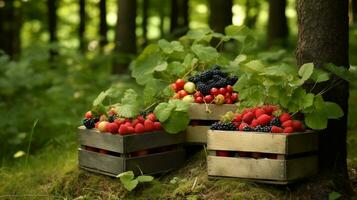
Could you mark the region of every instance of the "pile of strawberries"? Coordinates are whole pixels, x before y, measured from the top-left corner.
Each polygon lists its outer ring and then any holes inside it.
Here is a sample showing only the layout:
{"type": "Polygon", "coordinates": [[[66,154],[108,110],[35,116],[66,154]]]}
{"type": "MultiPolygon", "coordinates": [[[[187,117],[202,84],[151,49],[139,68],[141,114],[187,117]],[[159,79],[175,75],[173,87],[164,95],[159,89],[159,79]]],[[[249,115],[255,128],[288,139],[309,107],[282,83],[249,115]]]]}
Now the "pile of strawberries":
{"type": "Polygon", "coordinates": [[[83,123],[88,129],[92,128],[96,128],[101,132],[109,132],[113,134],[127,135],[130,134],[138,134],[142,133],[155,131],[162,130],[161,123],[157,119],[154,113],[150,113],[145,116],[140,115],[135,118],[131,119],[125,118],[118,118],[114,110],[110,110],[108,113],[109,118],[102,114],[99,118],[94,118],[90,110],[85,114],[85,118],[83,123]],[[94,122],[94,127],[93,125],[94,122]]]}

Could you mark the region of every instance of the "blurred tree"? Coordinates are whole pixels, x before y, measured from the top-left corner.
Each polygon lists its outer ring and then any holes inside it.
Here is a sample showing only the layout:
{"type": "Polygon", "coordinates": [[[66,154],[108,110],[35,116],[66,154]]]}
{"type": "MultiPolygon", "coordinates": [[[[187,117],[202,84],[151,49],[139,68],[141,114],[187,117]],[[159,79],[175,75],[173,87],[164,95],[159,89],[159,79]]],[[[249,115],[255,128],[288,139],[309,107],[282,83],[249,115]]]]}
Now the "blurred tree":
{"type": "Polygon", "coordinates": [[[188,12],[189,8],[188,3],[189,0],[172,0],[171,3],[171,8],[170,27],[170,32],[174,37],[178,37],[183,35],[188,31],[189,27],[189,16],[188,12]]]}
{"type": "Polygon", "coordinates": [[[254,28],[258,18],[260,10],[260,5],[259,0],[246,0],[245,9],[245,13],[244,24],[248,27],[252,29],[254,28]]]}
{"type": "Polygon", "coordinates": [[[216,31],[217,32],[224,33],[224,31],[225,27],[232,24],[232,19],[233,15],[232,10],[233,3],[232,0],[209,0],[210,9],[209,24],[212,30],[216,31]]]}
{"type": "Polygon", "coordinates": [[[146,46],[148,42],[147,34],[147,30],[148,22],[147,24],[148,16],[149,4],[149,0],[143,0],[143,7],[142,20],[143,18],[142,23],[143,37],[144,43],[143,41],[143,46],[146,46]]]}
{"type": "Polygon", "coordinates": [[[289,35],[287,20],[285,13],[286,4],[286,0],[269,0],[269,10],[268,29],[268,33],[267,42],[268,46],[270,46],[276,44],[285,46],[287,43],[288,33],[289,35]]]}
{"type": "Polygon", "coordinates": [[[52,44],[52,42],[56,42],[58,41],[57,34],[57,13],[58,1],[56,0],[47,0],[48,22],[49,33],[50,37],[49,40],[52,44]]]}
{"type": "MultiPolygon", "coordinates": [[[[165,20],[165,9],[160,9],[159,10],[159,14],[160,22],[159,26],[160,34],[160,38],[163,38],[165,34],[164,26],[165,20]]],[[[161,3],[163,7],[164,8],[166,8],[167,4],[167,1],[162,1],[161,3]]]]}
{"type": "Polygon", "coordinates": [[[132,55],[136,54],[136,49],[137,51],[136,44],[136,12],[137,0],[117,0],[118,5],[117,20],[115,34],[115,52],[119,55],[115,57],[113,65],[113,73],[120,74],[128,72],[128,66],[130,62],[132,55]]]}
{"type": "Polygon", "coordinates": [[[107,13],[106,8],[106,0],[101,0],[99,1],[100,19],[99,28],[100,42],[100,46],[101,48],[105,46],[108,42],[107,36],[108,28],[106,17],[107,13]]]}
{"type": "MultiPolygon", "coordinates": [[[[314,62],[316,67],[321,67],[327,63],[332,63],[338,66],[349,68],[349,59],[348,55],[349,41],[348,12],[348,0],[298,0],[297,4],[298,24],[298,41],[296,53],[297,62],[300,67],[303,63],[314,62]]],[[[346,154],[347,154],[346,147],[347,122],[349,90],[349,85],[346,81],[342,81],[323,95],[325,100],[335,102],[341,106],[345,114],[341,119],[335,120],[329,120],[328,128],[323,131],[319,134],[320,138],[319,160],[320,164],[321,172],[331,178],[339,192],[346,194],[351,194],[352,190],[350,185],[347,171],[346,154]]],[[[317,86],[318,90],[331,86],[332,82],[328,81],[317,86]]]]}
{"type": "Polygon", "coordinates": [[[13,59],[15,59],[19,57],[21,47],[20,34],[22,23],[21,17],[20,14],[20,7],[15,7],[15,4],[13,0],[4,0],[3,3],[4,4],[0,9],[0,49],[4,51],[7,54],[13,59]]]}
{"type": "Polygon", "coordinates": [[[352,0],[352,4],[353,18],[353,23],[357,23],[357,0],[352,0]]]}
{"type": "Polygon", "coordinates": [[[86,48],[85,33],[85,27],[86,17],[85,4],[86,6],[85,0],[79,0],[79,30],[78,34],[79,38],[79,49],[82,53],[85,52],[86,48]]]}

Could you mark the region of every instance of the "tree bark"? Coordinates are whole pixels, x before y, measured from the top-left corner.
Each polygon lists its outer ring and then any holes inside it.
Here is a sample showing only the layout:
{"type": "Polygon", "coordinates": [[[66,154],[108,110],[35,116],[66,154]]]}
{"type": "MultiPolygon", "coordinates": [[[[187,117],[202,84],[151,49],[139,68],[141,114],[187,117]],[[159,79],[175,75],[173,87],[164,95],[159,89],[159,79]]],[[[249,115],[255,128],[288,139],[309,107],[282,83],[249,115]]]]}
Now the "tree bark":
{"type": "Polygon", "coordinates": [[[86,13],[85,10],[85,0],[79,0],[79,30],[78,34],[79,38],[79,50],[83,53],[84,53],[86,49],[85,32],[86,13]]]}
{"type": "Polygon", "coordinates": [[[148,42],[147,34],[147,30],[148,22],[147,24],[149,5],[149,0],[143,0],[143,11],[142,16],[143,18],[142,23],[143,37],[144,43],[143,41],[143,46],[146,46],[148,42]]]}
{"type": "Polygon", "coordinates": [[[0,8],[0,36],[1,34],[0,41],[0,49],[4,51],[7,55],[9,55],[11,59],[17,59],[20,53],[21,46],[20,33],[22,22],[19,8],[15,8],[13,0],[5,0],[5,6],[0,8]]]}
{"type": "Polygon", "coordinates": [[[217,32],[224,33],[224,31],[225,27],[232,24],[232,19],[233,15],[232,10],[233,3],[232,0],[223,0],[225,1],[219,0],[209,0],[210,9],[209,24],[212,30],[216,31],[217,32]]]}
{"type": "Polygon", "coordinates": [[[171,3],[171,7],[170,26],[170,33],[175,37],[179,37],[183,35],[188,31],[189,27],[189,19],[188,8],[189,10],[188,1],[190,0],[172,0],[171,3]]]}
{"type": "Polygon", "coordinates": [[[286,0],[269,0],[269,10],[268,29],[268,33],[267,42],[268,46],[270,46],[274,44],[277,44],[285,46],[286,44],[289,33],[288,28],[287,19],[285,13],[286,4],[286,0]]]}
{"type": "MultiPolygon", "coordinates": [[[[349,40],[348,13],[348,0],[342,0],[338,1],[332,0],[297,0],[298,27],[298,41],[296,53],[297,62],[300,67],[303,63],[313,62],[315,66],[320,68],[326,63],[332,63],[338,66],[349,68],[348,45],[349,40]]],[[[331,178],[335,184],[337,190],[345,194],[351,194],[352,190],[348,180],[347,166],[346,159],[347,154],[346,145],[347,122],[349,89],[349,83],[343,82],[322,95],[325,100],[335,102],[341,106],[345,114],[340,120],[330,120],[328,124],[328,128],[320,132],[320,141],[319,162],[322,175],[327,175],[326,177],[331,178]]],[[[317,88],[325,88],[331,81],[328,83],[320,84],[317,88]]]]}
{"type": "Polygon", "coordinates": [[[256,22],[258,18],[260,9],[260,5],[258,1],[256,0],[247,0],[246,2],[245,9],[245,13],[244,24],[248,27],[252,29],[255,28],[256,22]]]}
{"type": "Polygon", "coordinates": [[[107,13],[106,8],[106,0],[100,0],[99,4],[100,14],[99,34],[100,36],[100,47],[103,48],[108,42],[107,35],[108,29],[106,17],[107,13]]]}
{"type": "Polygon", "coordinates": [[[49,40],[50,42],[54,42],[58,41],[57,34],[57,11],[58,1],[56,0],[47,0],[48,17],[48,21],[49,35],[50,36],[49,40]]]}
{"type": "Polygon", "coordinates": [[[136,4],[137,6],[136,0],[118,0],[118,17],[116,26],[115,39],[115,51],[118,55],[117,59],[114,60],[113,67],[113,73],[121,74],[128,72],[128,66],[130,62],[130,56],[136,53],[137,48],[136,47],[136,20],[135,22],[136,16],[136,4]]]}
{"type": "Polygon", "coordinates": [[[352,5],[353,19],[353,23],[357,23],[357,0],[352,0],[352,5]]]}

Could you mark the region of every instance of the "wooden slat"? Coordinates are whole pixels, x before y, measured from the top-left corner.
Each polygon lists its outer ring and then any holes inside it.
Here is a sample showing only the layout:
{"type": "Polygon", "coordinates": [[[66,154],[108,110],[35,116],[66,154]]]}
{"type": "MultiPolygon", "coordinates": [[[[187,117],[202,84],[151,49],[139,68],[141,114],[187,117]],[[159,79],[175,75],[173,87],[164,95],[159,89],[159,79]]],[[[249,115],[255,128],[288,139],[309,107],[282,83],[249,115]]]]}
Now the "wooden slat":
{"type": "Polygon", "coordinates": [[[210,126],[188,126],[186,130],[186,142],[191,143],[207,144],[207,132],[210,128],[210,126]]]}
{"type": "Polygon", "coordinates": [[[79,167],[83,169],[84,169],[84,170],[96,173],[102,174],[108,176],[115,177],[119,174],[113,174],[108,172],[102,171],[95,169],[89,168],[82,166],[79,167]]]}
{"type": "Polygon", "coordinates": [[[126,159],[125,165],[125,169],[127,170],[131,170],[137,175],[141,173],[140,170],[145,174],[152,174],[165,172],[179,167],[185,162],[185,151],[182,149],[178,149],[180,150],[176,150],[165,152],[155,154],[151,154],[146,156],[136,157],[126,159]]]}
{"type": "Polygon", "coordinates": [[[286,154],[286,135],[282,134],[260,133],[256,133],[233,131],[215,131],[209,129],[207,137],[207,149],[212,150],[222,150],[235,151],[256,152],[269,153],[282,154],[286,154]]]}
{"type": "Polygon", "coordinates": [[[123,143],[123,137],[122,136],[117,134],[115,135],[108,133],[102,133],[95,129],[86,129],[86,128],[82,126],[78,128],[79,140],[80,145],[89,146],[107,150],[115,152],[122,153],[124,152],[123,143]]]}
{"type": "Polygon", "coordinates": [[[300,133],[294,133],[287,136],[287,154],[295,154],[299,153],[315,151],[318,150],[318,136],[317,132],[316,132],[308,131],[310,132],[300,133]]]}
{"type": "Polygon", "coordinates": [[[123,158],[104,154],[102,154],[95,152],[88,151],[81,149],[78,150],[79,156],[79,165],[82,167],[89,168],[91,169],[109,173],[112,174],[118,174],[123,172],[124,167],[124,163],[123,158]]]}
{"type": "Polygon", "coordinates": [[[263,159],[244,158],[228,157],[208,156],[207,161],[208,175],[213,176],[235,177],[246,178],[258,179],[273,180],[285,180],[286,178],[285,170],[286,162],[285,160],[263,159]]]}
{"type": "Polygon", "coordinates": [[[287,180],[291,181],[292,180],[296,180],[310,176],[316,174],[318,170],[318,159],[317,155],[313,155],[313,156],[304,157],[286,160],[286,166],[287,164],[286,170],[287,180]]]}
{"type": "Polygon", "coordinates": [[[219,120],[221,115],[223,115],[230,111],[234,111],[233,112],[237,110],[237,106],[234,104],[224,104],[220,105],[212,104],[207,104],[207,110],[205,104],[201,104],[193,103],[190,108],[189,111],[189,115],[191,120],[219,120]]]}

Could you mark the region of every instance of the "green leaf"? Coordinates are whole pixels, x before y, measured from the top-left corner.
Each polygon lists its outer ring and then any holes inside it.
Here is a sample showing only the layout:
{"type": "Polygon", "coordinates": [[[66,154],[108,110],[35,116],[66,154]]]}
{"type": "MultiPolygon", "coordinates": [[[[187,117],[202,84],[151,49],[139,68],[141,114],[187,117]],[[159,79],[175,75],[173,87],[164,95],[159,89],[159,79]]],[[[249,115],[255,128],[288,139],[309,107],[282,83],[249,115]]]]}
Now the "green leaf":
{"type": "Polygon", "coordinates": [[[93,105],[94,107],[100,105],[98,104],[102,104],[103,100],[106,98],[107,94],[108,93],[102,92],[101,92],[93,102],[93,105]]]}
{"type": "Polygon", "coordinates": [[[194,40],[198,42],[199,41],[206,41],[208,42],[213,37],[211,36],[212,30],[208,28],[203,28],[199,29],[189,30],[187,34],[183,37],[181,38],[187,39],[185,38],[194,40]]]}
{"type": "Polygon", "coordinates": [[[134,179],[134,175],[133,171],[128,171],[121,173],[116,176],[116,177],[121,179],[122,180],[132,180],[134,179]]]}
{"type": "Polygon", "coordinates": [[[219,54],[215,48],[208,46],[204,46],[200,44],[194,44],[196,45],[192,45],[191,50],[197,55],[200,60],[206,63],[210,63],[215,61],[219,56],[219,54]]]}
{"type": "Polygon", "coordinates": [[[329,192],[328,200],[336,200],[340,198],[341,197],[343,196],[339,193],[337,192],[331,192],[330,194],[329,192]]]}
{"type": "Polygon", "coordinates": [[[302,107],[304,109],[309,107],[313,105],[315,96],[313,93],[309,93],[307,94],[306,94],[303,100],[302,107]]]}
{"type": "Polygon", "coordinates": [[[258,72],[263,73],[265,68],[265,66],[260,61],[256,60],[253,60],[249,62],[244,64],[241,68],[243,71],[250,72],[258,72]]]}
{"type": "Polygon", "coordinates": [[[159,96],[167,85],[166,83],[158,79],[150,79],[145,86],[143,93],[143,100],[145,105],[148,105],[154,102],[155,97],[159,96]]]}
{"type": "Polygon", "coordinates": [[[133,117],[137,116],[140,111],[140,107],[138,105],[134,104],[123,104],[125,105],[120,105],[115,107],[116,110],[118,115],[121,117],[129,118],[133,118],[133,117]]]}
{"type": "Polygon", "coordinates": [[[164,39],[162,39],[158,41],[158,44],[160,48],[161,48],[164,53],[169,54],[173,53],[174,51],[181,52],[183,51],[183,46],[177,41],[175,41],[171,42],[171,43],[164,39]]]}
{"type": "Polygon", "coordinates": [[[185,130],[186,129],[188,125],[190,120],[189,116],[187,112],[173,111],[172,112],[169,118],[163,123],[162,124],[164,128],[168,133],[175,134],[185,130]]]}
{"type": "Polygon", "coordinates": [[[167,103],[159,103],[154,110],[154,112],[158,119],[161,123],[165,122],[170,117],[171,113],[175,108],[175,105],[167,103]]]}
{"type": "Polygon", "coordinates": [[[243,26],[230,25],[225,28],[225,32],[226,36],[233,38],[241,42],[245,42],[244,41],[249,33],[250,35],[250,29],[243,25],[243,26]]]}
{"type": "Polygon", "coordinates": [[[357,79],[357,75],[356,71],[351,71],[347,68],[343,66],[337,66],[331,63],[329,63],[324,66],[325,70],[326,69],[332,73],[349,82],[353,84],[354,84],[356,79],[357,79]]]}
{"type": "Polygon", "coordinates": [[[158,72],[166,70],[168,65],[169,64],[165,61],[163,62],[162,62],[155,66],[154,71],[160,71],[158,72]]]}
{"type": "Polygon", "coordinates": [[[316,130],[322,130],[326,128],[327,128],[328,119],[326,117],[322,116],[315,112],[311,113],[306,113],[305,116],[305,124],[309,127],[316,130]]]}
{"type": "Polygon", "coordinates": [[[327,112],[327,117],[330,119],[337,119],[343,116],[344,114],[344,113],[340,106],[337,104],[333,102],[325,102],[325,110],[327,111],[326,114],[327,112]]]}
{"type": "Polygon", "coordinates": [[[142,176],[138,176],[136,179],[139,181],[137,182],[150,182],[155,178],[152,176],[144,175],[140,175],[142,176]]]}
{"type": "Polygon", "coordinates": [[[312,74],[314,70],[314,64],[312,63],[306,63],[302,65],[299,70],[298,73],[301,78],[301,80],[305,81],[309,79],[312,74]]]}
{"type": "Polygon", "coordinates": [[[328,73],[323,70],[316,68],[313,71],[312,76],[311,74],[311,79],[318,83],[323,82],[329,80],[329,73],[328,73]]]}
{"type": "Polygon", "coordinates": [[[138,96],[136,92],[132,89],[129,89],[125,91],[124,96],[121,100],[121,103],[124,104],[130,104],[134,101],[132,100],[136,100],[138,96]]]}
{"type": "Polygon", "coordinates": [[[187,112],[189,110],[190,104],[190,103],[180,100],[177,99],[173,99],[169,101],[170,104],[174,104],[176,108],[175,107],[175,111],[180,111],[187,112]]]}
{"type": "Polygon", "coordinates": [[[182,63],[175,61],[171,62],[170,62],[167,67],[167,72],[172,75],[176,77],[180,77],[181,76],[185,73],[186,69],[184,65],[182,63]]]}

